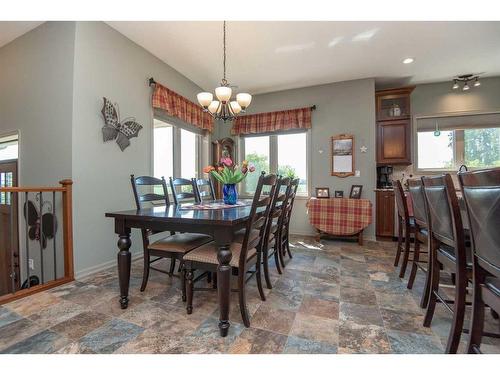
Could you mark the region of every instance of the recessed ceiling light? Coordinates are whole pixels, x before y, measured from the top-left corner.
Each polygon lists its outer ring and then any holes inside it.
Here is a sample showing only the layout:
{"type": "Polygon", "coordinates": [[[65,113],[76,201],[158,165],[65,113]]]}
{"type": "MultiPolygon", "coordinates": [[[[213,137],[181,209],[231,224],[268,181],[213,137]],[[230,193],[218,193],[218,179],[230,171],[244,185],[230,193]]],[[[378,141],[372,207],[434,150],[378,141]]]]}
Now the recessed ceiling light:
{"type": "Polygon", "coordinates": [[[414,59],[412,58],[405,58],[403,61],[404,64],[410,64],[414,62],[414,59]]]}

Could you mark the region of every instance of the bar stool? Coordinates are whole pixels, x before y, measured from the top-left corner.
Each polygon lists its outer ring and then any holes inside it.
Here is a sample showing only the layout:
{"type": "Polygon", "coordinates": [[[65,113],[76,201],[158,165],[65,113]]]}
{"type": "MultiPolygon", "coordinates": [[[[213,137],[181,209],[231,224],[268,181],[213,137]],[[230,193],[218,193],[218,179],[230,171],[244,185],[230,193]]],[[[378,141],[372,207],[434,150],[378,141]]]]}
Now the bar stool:
{"type": "MultiPolygon", "coordinates": [[[[473,293],[472,316],[470,326],[470,333],[467,348],[467,353],[481,353],[480,349],[481,339],[483,335],[485,306],[489,306],[495,313],[497,319],[500,312],[500,187],[500,168],[462,173],[458,175],[469,220],[472,240],[473,258],[473,293]]],[[[489,336],[500,337],[497,333],[489,336]]]]}
{"type": "Polygon", "coordinates": [[[413,219],[409,214],[408,204],[405,195],[401,182],[397,179],[395,190],[394,188],[398,215],[398,237],[397,250],[394,265],[396,267],[398,266],[401,255],[403,252],[403,258],[399,274],[399,278],[404,278],[409,259],[410,249],[410,244],[411,236],[415,234],[415,223],[413,219]],[[404,248],[403,245],[403,235],[404,237],[404,248]]]}
{"type": "Polygon", "coordinates": [[[445,353],[456,353],[462,332],[466,303],[466,290],[468,283],[472,276],[472,266],[470,256],[470,252],[466,250],[465,241],[465,235],[457,196],[450,174],[436,178],[422,177],[424,192],[428,209],[429,247],[431,262],[431,281],[427,309],[424,320],[424,327],[430,327],[437,302],[443,303],[444,307],[453,314],[453,318],[445,353]],[[454,296],[454,301],[447,300],[439,294],[439,290],[441,269],[446,270],[455,275],[454,296]]]}
{"type": "Polygon", "coordinates": [[[429,255],[429,251],[425,252],[420,252],[421,245],[426,246],[428,250],[429,242],[428,240],[427,207],[423,189],[422,181],[418,179],[413,180],[408,180],[409,192],[412,199],[415,228],[415,241],[411,272],[408,280],[407,287],[408,289],[412,289],[416,274],[419,269],[425,273],[426,277],[420,305],[423,308],[427,307],[428,297],[429,297],[430,275],[430,257],[428,257],[426,268],[420,260],[420,255],[425,254],[429,255]]]}

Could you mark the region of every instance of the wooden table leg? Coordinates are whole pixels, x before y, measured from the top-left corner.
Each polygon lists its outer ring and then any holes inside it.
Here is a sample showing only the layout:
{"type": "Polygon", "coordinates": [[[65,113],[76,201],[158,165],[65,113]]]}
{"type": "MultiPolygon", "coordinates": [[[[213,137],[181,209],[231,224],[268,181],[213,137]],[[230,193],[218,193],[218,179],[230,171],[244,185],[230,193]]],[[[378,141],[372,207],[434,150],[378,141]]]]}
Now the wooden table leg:
{"type": "Polygon", "coordinates": [[[363,230],[361,230],[358,234],[358,243],[361,247],[363,244],[363,230]]]}
{"type": "Polygon", "coordinates": [[[122,309],[127,309],[129,300],[128,295],[130,278],[131,262],[131,255],[129,250],[131,246],[130,232],[130,228],[126,228],[122,225],[123,226],[116,225],[117,229],[120,228],[119,230],[116,230],[119,235],[119,239],[117,245],[120,250],[118,253],[117,258],[119,279],[120,293],[120,304],[122,309]]]}
{"type": "Polygon", "coordinates": [[[220,316],[219,317],[219,324],[220,334],[223,338],[227,336],[230,325],[229,319],[230,303],[230,288],[231,266],[229,265],[232,255],[228,244],[219,246],[217,257],[219,264],[217,271],[217,284],[220,316]]]}

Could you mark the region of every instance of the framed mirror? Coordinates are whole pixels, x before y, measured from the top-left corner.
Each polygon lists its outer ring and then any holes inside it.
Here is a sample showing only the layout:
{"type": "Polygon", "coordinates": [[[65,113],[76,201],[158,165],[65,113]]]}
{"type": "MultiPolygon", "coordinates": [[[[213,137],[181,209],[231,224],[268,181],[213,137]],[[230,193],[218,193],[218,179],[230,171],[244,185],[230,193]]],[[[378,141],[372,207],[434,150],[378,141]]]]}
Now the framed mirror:
{"type": "Polygon", "coordinates": [[[331,175],[334,176],[341,177],[354,176],[354,136],[347,134],[336,135],[331,137],[331,175]]]}

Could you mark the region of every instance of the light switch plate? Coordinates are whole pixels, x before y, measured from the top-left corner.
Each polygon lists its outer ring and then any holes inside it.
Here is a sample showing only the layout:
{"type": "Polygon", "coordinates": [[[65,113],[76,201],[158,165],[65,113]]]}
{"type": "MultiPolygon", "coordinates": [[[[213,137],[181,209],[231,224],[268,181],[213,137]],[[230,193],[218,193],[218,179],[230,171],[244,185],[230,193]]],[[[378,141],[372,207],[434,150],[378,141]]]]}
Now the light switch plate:
{"type": "Polygon", "coordinates": [[[34,270],[34,263],[33,259],[29,259],[29,268],[32,270],[34,270]]]}
{"type": "Polygon", "coordinates": [[[355,170],[355,177],[360,177],[360,170],[355,170]]]}

